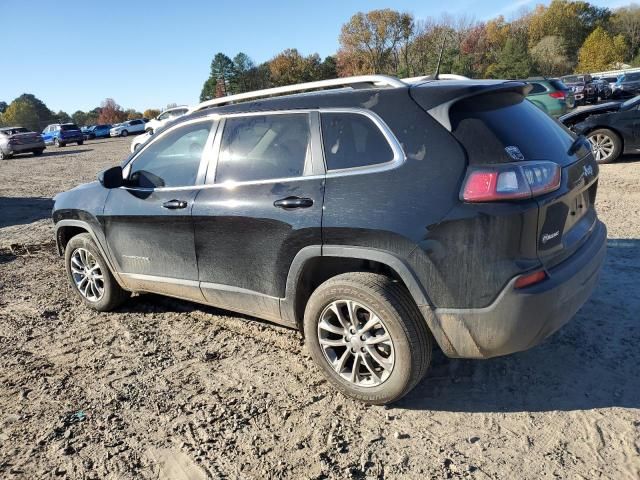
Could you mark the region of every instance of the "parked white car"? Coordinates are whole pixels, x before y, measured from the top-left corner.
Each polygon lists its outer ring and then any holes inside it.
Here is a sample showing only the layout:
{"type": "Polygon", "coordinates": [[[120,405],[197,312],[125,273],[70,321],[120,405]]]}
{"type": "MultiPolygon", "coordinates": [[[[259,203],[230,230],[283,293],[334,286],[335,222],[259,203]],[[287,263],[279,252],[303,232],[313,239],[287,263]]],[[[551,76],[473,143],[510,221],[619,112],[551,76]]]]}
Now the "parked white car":
{"type": "Polygon", "coordinates": [[[189,106],[180,106],[182,107],[177,107],[166,110],[156,117],[148,122],[145,127],[145,131],[147,132],[151,131],[152,133],[162,127],[170,121],[176,118],[186,114],[189,110],[189,106]]]}
{"type": "Polygon", "coordinates": [[[130,149],[132,153],[134,152],[152,136],[154,134],[151,132],[147,132],[143,134],[136,136],[132,141],[130,149]]]}
{"type": "Polygon", "coordinates": [[[110,137],[117,137],[121,136],[125,137],[133,133],[139,133],[145,131],[145,124],[144,120],[140,119],[130,120],[118,125],[113,127],[110,131],[110,137]]]}

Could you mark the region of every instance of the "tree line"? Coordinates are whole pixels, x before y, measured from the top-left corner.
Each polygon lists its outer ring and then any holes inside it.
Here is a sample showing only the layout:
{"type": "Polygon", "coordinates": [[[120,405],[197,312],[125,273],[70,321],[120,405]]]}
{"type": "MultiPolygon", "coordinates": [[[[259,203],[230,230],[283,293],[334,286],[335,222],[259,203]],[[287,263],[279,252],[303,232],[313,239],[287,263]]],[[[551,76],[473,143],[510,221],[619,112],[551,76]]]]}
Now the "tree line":
{"type": "Polygon", "coordinates": [[[624,64],[640,67],[640,6],[633,4],[613,10],[597,6],[585,1],[554,0],[547,6],[539,5],[530,10],[522,9],[509,21],[502,15],[487,21],[476,21],[464,16],[443,15],[439,18],[416,19],[412,14],[386,9],[355,13],[341,28],[338,51],[322,60],[318,54],[304,55],[294,48],[285,50],[266,62],[255,64],[248,55],[242,52],[231,58],[221,51],[212,59],[209,78],[204,82],[200,97],[201,101],[234,93],[336,77],[379,73],[403,78],[434,73],[441,46],[445,42],[441,67],[442,73],[455,73],[474,78],[501,78],[520,79],[532,76],[558,76],[573,73],[585,73],[619,68],[624,64]]]}
{"type": "MultiPolygon", "coordinates": [[[[105,99],[100,106],[88,111],[79,110],[70,115],[64,111],[54,112],[49,109],[44,102],[33,95],[25,93],[13,100],[10,104],[0,100],[0,126],[23,126],[34,131],[42,131],[48,124],[59,123],[67,123],[72,122],[78,125],[113,124],[119,123],[129,120],[143,118],[154,118],[160,114],[161,110],[153,108],[140,112],[134,109],[124,109],[112,98],[105,99]]],[[[170,104],[165,108],[171,108],[178,105],[170,104]]]]}

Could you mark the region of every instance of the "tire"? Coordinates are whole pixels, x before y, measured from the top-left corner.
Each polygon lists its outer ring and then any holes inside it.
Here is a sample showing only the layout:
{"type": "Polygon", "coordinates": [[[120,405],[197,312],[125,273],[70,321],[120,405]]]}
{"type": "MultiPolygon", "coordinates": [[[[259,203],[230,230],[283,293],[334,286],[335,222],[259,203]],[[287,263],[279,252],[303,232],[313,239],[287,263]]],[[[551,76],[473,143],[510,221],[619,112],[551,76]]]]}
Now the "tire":
{"type": "Polygon", "coordinates": [[[356,272],[338,275],[325,282],[314,291],[306,306],[304,317],[304,328],[305,342],[313,359],[331,383],[345,395],[369,404],[382,405],[397,401],[415,387],[424,376],[431,361],[432,339],[424,319],[407,290],[398,282],[383,275],[364,272],[356,272]],[[346,320],[354,310],[359,330],[354,333],[338,326],[342,324],[333,307],[337,307],[346,320]],[[380,320],[367,330],[366,323],[375,314],[380,320]],[[329,361],[330,357],[334,359],[334,364],[344,364],[340,374],[329,361]],[[360,358],[354,382],[353,372],[356,358],[360,358]],[[384,339],[386,334],[390,340],[371,342],[375,338],[384,339]],[[327,342],[334,342],[335,346],[327,346],[327,342]],[[353,309],[348,308],[348,302],[352,302],[353,309]],[[369,366],[378,371],[375,375],[369,366]],[[377,362],[375,357],[386,362],[377,362]],[[373,350],[374,355],[368,354],[373,350]]]}
{"type": "Polygon", "coordinates": [[[145,132],[147,134],[153,134],[153,129],[149,128],[150,129],[146,129],[145,132]]]}
{"type": "Polygon", "coordinates": [[[32,152],[34,156],[41,156],[43,154],[44,150],[45,149],[37,149],[32,152]]]}
{"type": "Polygon", "coordinates": [[[110,311],[116,308],[129,298],[130,294],[119,286],[110,271],[105,261],[91,237],[89,233],[83,233],[75,236],[69,241],[65,249],[65,266],[69,282],[73,291],[86,305],[95,310],[103,312],[110,311]],[[102,276],[102,281],[95,277],[94,288],[86,282],[78,284],[77,282],[83,277],[77,273],[84,271],[83,264],[92,267],[97,265],[98,269],[93,271],[95,276],[96,271],[102,276]],[[87,295],[81,291],[82,286],[89,294],[87,295]],[[103,285],[100,293],[100,285],[103,285]]]}
{"type": "Polygon", "coordinates": [[[85,141],[78,141],[77,144],[78,146],[82,146],[84,142],[85,141]]]}
{"type": "Polygon", "coordinates": [[[607,164],[616,161],[622,153],[623,146],[622,141],[618,134],[608,129],[598,129],[589,133],[587,137],[591,145],[595,160],[599,164],[607,164]]]}
{"type": "Polygon", "coordinates": [[[58,148],[64,145],[59,141],[60,140],[56,138],[55,140],[54,138],[54,145],[58,148]]]}
{"type": "Polygon", "coordinates": [[[11,158],[11,155],[7,153],[4,153],[0,148],[0,160],[7,160],[11,158]]]}
{"type": "Polygon", "coordinates": [[[123,130],[121,133],[122,138],[123,137],[127,137],[129,133],[127,130],[123,130]]]}

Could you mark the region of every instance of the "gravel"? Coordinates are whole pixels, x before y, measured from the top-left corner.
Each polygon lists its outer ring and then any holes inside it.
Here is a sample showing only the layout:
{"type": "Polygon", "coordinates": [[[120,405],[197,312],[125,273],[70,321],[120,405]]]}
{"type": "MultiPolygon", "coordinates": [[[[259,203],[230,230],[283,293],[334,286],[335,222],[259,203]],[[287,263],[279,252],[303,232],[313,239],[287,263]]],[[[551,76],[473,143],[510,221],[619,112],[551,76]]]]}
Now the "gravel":
{"type": "Polygon", "coordinates": [[[450,360],[437,351],[428,376],[404,400],[390,407],[371,407],[346,399],[332,388],[313,365],[298,333],[231,312],[153,295],[136,296],[116,313],[102,314],[85,309],[72,294],[63,275],[63,264],[52,245],[51,196],[83,182],[92,181],[99,170],[119,163],[126,156],[131,139],[105,139],[59,149],[49,148],[42,157],[20,156],[0,164],[0,478],[137,479],[194,480],[212,478],[509,478],[637,478],[640,474],[640,324],[637,317],[640,310],[640,161],[633,157],[602,167],[597,207],[609,230],[608,258],[598,290],[571,323],[540,346],[524,353],[485,361],[450,360]]]}

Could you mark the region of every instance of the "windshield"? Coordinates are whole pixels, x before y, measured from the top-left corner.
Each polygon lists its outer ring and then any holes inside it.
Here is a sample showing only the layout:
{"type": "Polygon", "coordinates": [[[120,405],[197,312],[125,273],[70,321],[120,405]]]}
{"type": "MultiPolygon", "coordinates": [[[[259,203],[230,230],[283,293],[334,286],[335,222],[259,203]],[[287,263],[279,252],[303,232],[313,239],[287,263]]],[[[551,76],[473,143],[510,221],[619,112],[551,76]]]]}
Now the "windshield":
{"type": "Polygon", "coordinates": [[[639,104],[640,104],[640,95],[638,95],[622,103],[620,108],[623,110],[629,109],[634,107],[639,104]]]}
{"type": "Polygon", "coordinates": [[[79,128],[74,124],[65,124],[60,127],[62,131],[77,130],[79,130],[79,128]]]}

